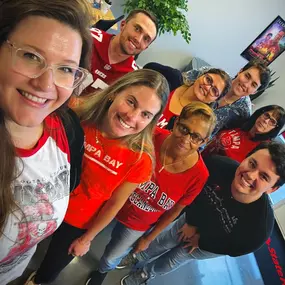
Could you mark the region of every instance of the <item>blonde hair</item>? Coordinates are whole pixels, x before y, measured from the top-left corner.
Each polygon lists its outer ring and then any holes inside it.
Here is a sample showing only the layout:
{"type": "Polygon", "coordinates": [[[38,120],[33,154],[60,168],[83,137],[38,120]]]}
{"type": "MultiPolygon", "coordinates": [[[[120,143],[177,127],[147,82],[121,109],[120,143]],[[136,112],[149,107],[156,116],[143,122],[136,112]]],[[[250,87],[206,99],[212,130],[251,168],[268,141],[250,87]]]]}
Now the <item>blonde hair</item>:
{"type": "Polygon", "coordinates": [[[82,121],[86,122],[87,124],[94,125],[98,128],[102,123],[113,100],[113,98],[126,89],[133,86],[145,86],[155,90],[156,93],[161,102],[161,107],[158,113],[153,118],[151,122],[139,133],[126,136],[123,141],[129,149],[141,153],[143,152],[148,153],[154,163],[154,148],[152,138],[153,131],[166,105],[169,93],[169,87],[165,78],[159,73],[155,71],[146,69],[140,69],[127,74],[122,77],[105,89],[99,92],[87,96],[83,103],[76,107],[75,110],[82,121]]]}
{"type": "Polygon", "coordinates": [[[214,112],[211,107],[210,108],[207,104],[197,101],[193,102],[191,102],[191,103],[184,106],[179,117],[179,119],[187,120],[193,116],[198,116],[202,118],[202,120],[203,120],[209,124],[209,128],[208,130],[207,137],[209,137],[213,131],[215,127],[216,123],[216,116],[214,112]]]}

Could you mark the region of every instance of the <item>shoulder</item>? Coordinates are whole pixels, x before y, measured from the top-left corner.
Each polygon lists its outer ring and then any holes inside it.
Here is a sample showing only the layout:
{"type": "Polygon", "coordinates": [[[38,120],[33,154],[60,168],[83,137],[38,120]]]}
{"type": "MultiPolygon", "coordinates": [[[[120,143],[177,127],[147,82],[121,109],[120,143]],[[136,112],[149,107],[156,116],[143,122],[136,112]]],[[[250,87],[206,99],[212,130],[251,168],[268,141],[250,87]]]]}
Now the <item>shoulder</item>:
{"type": "Polygon", "coordinates": [[[96,46],[99,43],[106,42],[110,43],[109,42],[113,36],[112,34],[109,34],[104,31],[100,30],[96,28],[91,28],[90,30],[92,38],[93,38],[93,42],[96,46]]]}
{"type": "Polygon", "coordinates": [[[74,139],[79,136],[83,136],[84,135],[83,130],[81,126],[80,121],[78,117],[74,111],[72,109],[68,108],[66,112],[62,115],[60,115],[64,128],[65,128],[68,139],[74,138],[72,139],[74,139]]]}
{"type": "Polygon", "coordinates": [[[147,153],[143,152],[140,156],[136,163],[136,167],[142,167],[146,169],[148,173],[149,172],[150,172],[152,168],[152,160],[151,158],[147,153]]]}
{"type": "Polygon", "coordinates": [[[252,113],[252,103],[250,98],[248,97],[250,96],[246,96],[241,98],[236,102],[236,103],[234,107],[240,114],[241,116],[245,117],[249,117],[252,113]]]}
{"type": "Polygon", "coordinates": [[[151,63],[147,63],[144,67],[145,69],[149,69],[154,70],[162,74],[166,79],[167,80],[171,91],[175,89],[183,84],[183,80],[182,75],[180,70],[173,68],[169,66],[164,65],[154,62],[149,62],[151,63]]]}
{"type": "Polygon", "coordinates": [[[154,140],[156,144],[159,144],[161,141],[161,143],[170,135],[170,131],[166,129],[162,129],[158,127],[156,127],[154,133],[154,140]]]}
{"type": "Polygon", "coordinates": [[[230,180],[232,180],[233,179],[237,168],[238,168],[239,164],[238,162],[229,158],[225,156],[213,155],[215,156],[210,156],[204,159],[206,165],[210,174],[210,179],[220,179],[222,180],[226,178],[230,180]]]}
{"type": "Polygon", "coordinates": [[[153,166],[151,157],[146,153],[135,153],[139,156],[134,164],[129,166],[129,171],[127,175],[127,180],[128,182],[137,183],[141,183],[145,181],[147,181],[151,178],[153,166]]]}
{"type": "Polygon", "coordinates": [[[208,178],[209,176],[209,172],[208,168],[205,163],[204,159],[202,158],[201,154],[199,154],[199,158],[195,166],[195,167],[197,170],[199,174],[199,176],[203,176],[204,178],[208,178]]]}
{"type": "Polygon", "coordinates": [[[268,194],[263,194],[263,196],[259,199],[253,203],[251,205],[251,213],[249,218],[248,216],[248,221],[250,225],[254,231],[254,235],[259,237],[261,245],[263,243],[264,243],[271,234],[274,224],[274,213],[269,200],[268,194]]]}

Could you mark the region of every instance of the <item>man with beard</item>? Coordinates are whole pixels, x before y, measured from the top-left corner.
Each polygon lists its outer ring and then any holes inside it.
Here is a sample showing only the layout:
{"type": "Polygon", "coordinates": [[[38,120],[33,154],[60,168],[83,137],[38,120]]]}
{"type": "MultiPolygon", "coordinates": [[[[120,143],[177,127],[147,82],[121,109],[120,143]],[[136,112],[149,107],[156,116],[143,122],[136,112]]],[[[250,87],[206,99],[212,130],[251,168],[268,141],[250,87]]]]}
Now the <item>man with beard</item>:
{"type": "Polygon", "coordinates": [[[147,48],[153,42],[157,35],[158,29],[157,19],[153,14],[148,11],[141,9],[137,9],[130,12],[126,19],[121,22],[120,33],[116,35],[110,34],[95,28],[90,29],[93,39],[93,51],[91,65],[91,71],[93,78],[93,82],[91,86],[96,89],[98,88],[103,89],[117,79],[127,73],[137,69],[137,66],[133,57],[137,55],[147,48]]]}

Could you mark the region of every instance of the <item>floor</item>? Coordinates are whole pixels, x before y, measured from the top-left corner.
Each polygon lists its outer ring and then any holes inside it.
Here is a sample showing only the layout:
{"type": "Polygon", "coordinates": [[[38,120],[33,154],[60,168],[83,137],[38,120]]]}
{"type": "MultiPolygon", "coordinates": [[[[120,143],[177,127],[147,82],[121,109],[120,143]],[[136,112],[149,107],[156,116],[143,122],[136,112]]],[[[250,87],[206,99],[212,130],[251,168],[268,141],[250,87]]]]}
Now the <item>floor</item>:
{"type": "MultiPolygon", "coordinates": [[[[175,284],[184,285],[258,285],[264,285],[262,278],[255,260],[254,256],[251,254],[239,258],[221,257],[212,260],[196,261],[190,263],[167,275],[157,278],[149,283],[149,285],[171,285],[175,284]]],[[[86,278],[91,270],[95,268],[98,261],[103,252],[105,246],[108,241],[113,224],[104,230],[94,241],[91,251],[85,256],[81,258],[76,258],[60,275],[51,285],[84,285],[86,278]]],[[[8,284],[11,285],[23,285],[27,277],[32,271],[36,270],[40,263],[48,246],[49,240],[45,240],[39,245],[36,253],[22,277],[8,284]]],[[[129,271],[123,270],[115,270],[108,275],[103,284],[104,285],[119,285],[121,278],[129,271]]]]}

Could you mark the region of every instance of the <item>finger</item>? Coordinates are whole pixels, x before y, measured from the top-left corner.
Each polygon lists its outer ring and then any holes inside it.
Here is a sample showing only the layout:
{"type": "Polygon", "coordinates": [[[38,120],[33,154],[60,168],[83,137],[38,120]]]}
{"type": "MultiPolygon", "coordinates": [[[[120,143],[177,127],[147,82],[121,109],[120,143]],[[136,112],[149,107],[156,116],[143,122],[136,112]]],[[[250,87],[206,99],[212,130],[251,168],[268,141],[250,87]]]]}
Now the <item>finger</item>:
{"type": "Polygon", "coordinates": [[[69,255],[72,254],[73,250],[73,245],[71,245],[68,250],[68,253],[69,255]]]}
{"type": "Polygon", "coordinates": [[[184,241],[184,233],[182,231],[178,239],[178,240],[180,243],[183,239],[184,241]]]}
{"type": "Polygon", "coordinates": [[[197,247],[192,247],[190,251],[189,252],[190,255],[197,247]]]}
{"type": "Polygon", "coordinates": [[[192,244],[190,243],[185,243],[187,244],[183,245],[183,248],[187,248],[192,246],[192,244]]]}

